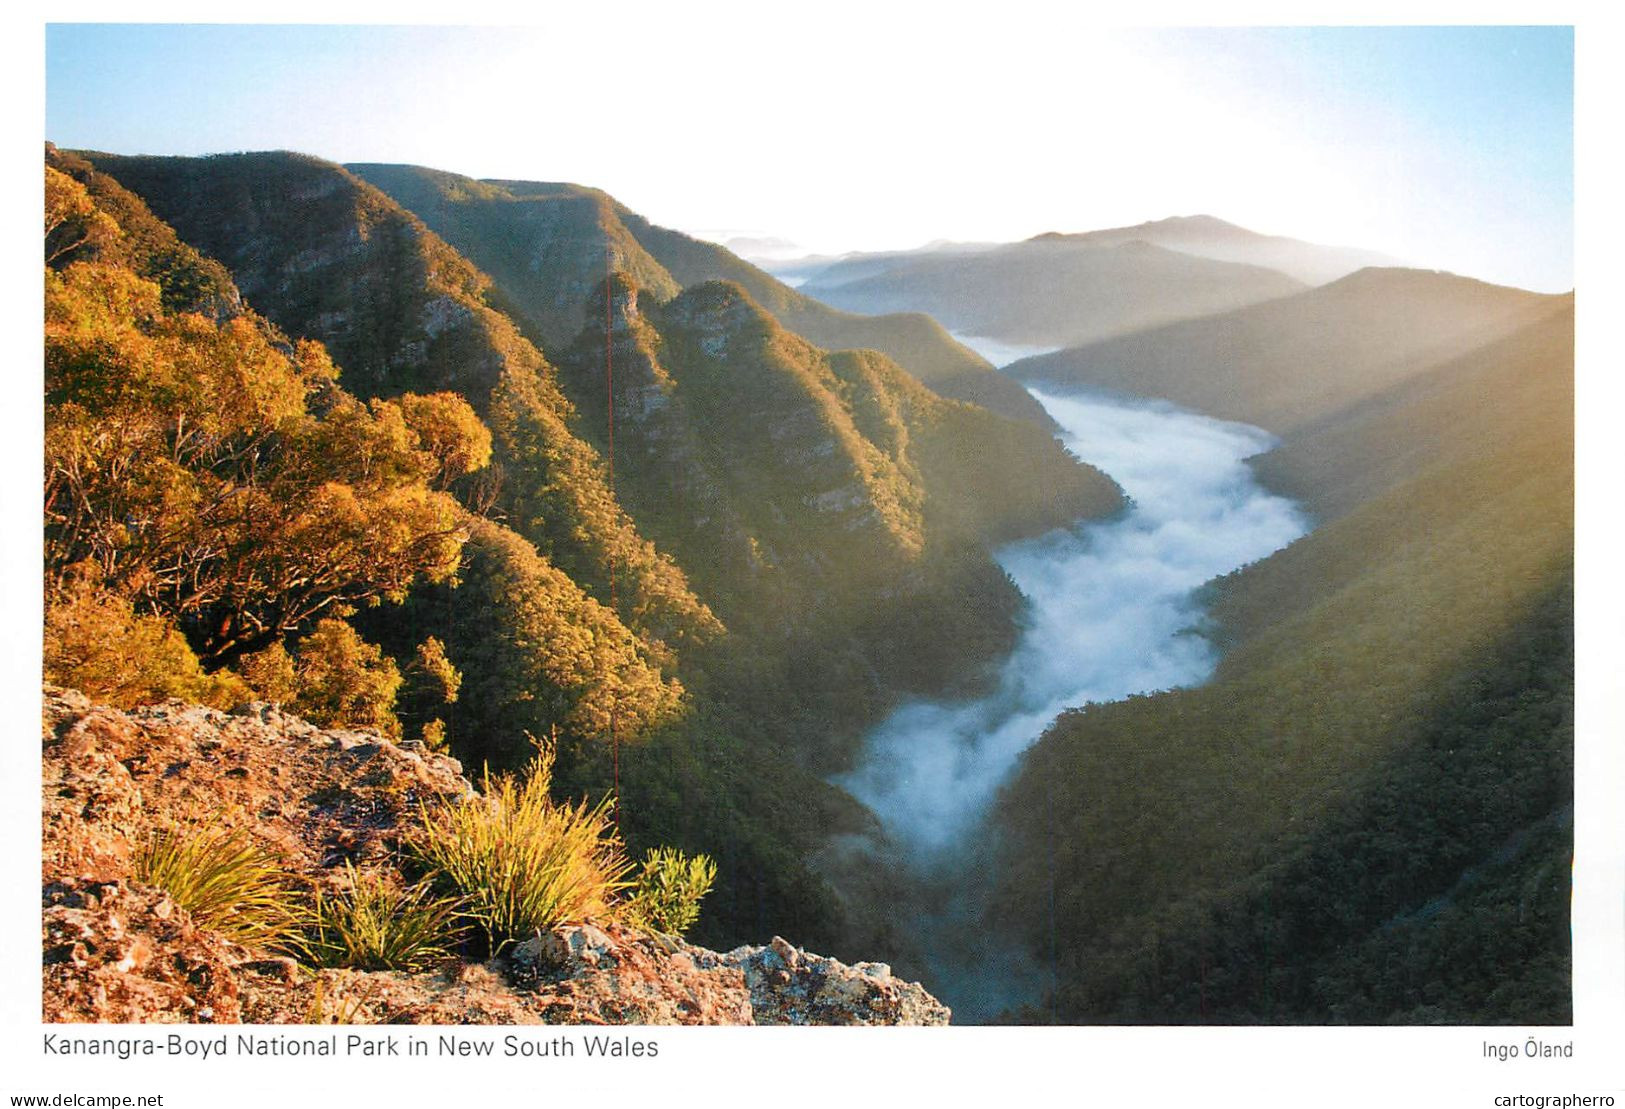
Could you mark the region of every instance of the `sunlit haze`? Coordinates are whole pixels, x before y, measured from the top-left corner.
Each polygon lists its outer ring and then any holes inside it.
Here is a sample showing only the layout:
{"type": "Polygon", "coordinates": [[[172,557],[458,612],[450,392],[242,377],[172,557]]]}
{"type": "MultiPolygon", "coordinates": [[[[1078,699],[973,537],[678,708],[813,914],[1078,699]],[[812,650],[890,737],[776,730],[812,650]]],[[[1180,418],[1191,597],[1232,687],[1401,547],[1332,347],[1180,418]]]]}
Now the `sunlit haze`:
{"type": "Polygon", "coordinates": [[[742,18],[695,27],[679,5],[615,24],[613,38],[590,11],[555,13],[546,28],[55,25],[48,32],[48,138],[66,147],[174,155],[285,147],[340,161],[407,161],[475,176],[565,180],[602,187],[657,222],[714,238],[771,234],[815,252],[907,247],[938,239],[1005,240],[1206,212],[1260,231],[1379,250],[1417,264],[1550,291],[1572,285],[1572,32],[1565,28],[1304,29],[1111,32],[1068,23],[1066,16],[932,20],[877,12],[861,32],[817,13],[742,18]]]}

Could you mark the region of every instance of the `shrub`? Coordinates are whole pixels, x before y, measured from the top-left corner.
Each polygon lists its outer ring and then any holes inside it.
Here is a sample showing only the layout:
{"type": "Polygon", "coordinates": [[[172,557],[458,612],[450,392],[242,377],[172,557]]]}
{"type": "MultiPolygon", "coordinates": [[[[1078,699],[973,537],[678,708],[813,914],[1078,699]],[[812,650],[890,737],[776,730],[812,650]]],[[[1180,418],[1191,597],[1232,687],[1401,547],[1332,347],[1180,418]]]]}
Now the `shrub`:
{"type": "Polygon", "coordinates": [[[237,671],[261,700],[291,706],[296,702],[299,689],[299,680],[294,660],[282,643],[277,642],[264,649],[241,657],[236,664],[237,671]]]}
{"type": "Polygon", "coordinates": [[[303,948],[312,962],[319,965],[350,967],[363,970],[418,970],[450,954],[462,931],[459,900],[433,897],[427,884],[403,888],[376,874],[357,872],[347,863],[351,889],[339,895],[325,895],[318,889],[303,948]]]}
{"type": "Polygon", "coordinates": [[[596,806],[556,804],[550,800],[551,757],[544,751],[521,780],[509,775],[485,778],[481,796],[425,814],[421,828],[406,840],[406,847],[435,881],[466,897],[466,910],[484,931],[493,951],[564,921],[611,915],[613,897],[627,885],[625,877],[630,869],[611,824],[608,798],[596,806]]]}
{"type": "Polygon", "coordinates": [[[400,739],[402,725],[392,709],[403,680],[397,665],[376,646],[366,641],[345,620],[329,617],[318,622],[313,630],[295,645],[297,692],[291,707],[302,716],[324,727],[349,727],[372,731],[391,739],[400,739]]]}
{"type": "Polygon", "coordinates": [[[698,920],[700,900],[709,892],[716,877],[715,862],[704,854],[689,856],[674,848],[656,847],[647,853],[622,912],[628,920],[649,930],[678,935],[685,933],[698,920]]]}
{"type": "Polygon", "coordinates": [[[195,922],[238,943],[284,949],[297,948],[299,913],[293,888],[278,861],[239,829],[228,832],[185,832],[175,829],[155,834],[135,857],[135,879],[166,891],[176,903],[190,912],[195,922]]]}
{"type": "Polygon", "coordinates": [[[164,617],[137,613],[128,599],[100,588],[88,565],[76,568],[45,609],[44,671],[47,681],[77,689],[102,702],[124,709],[173,697],[224,708],[241,699],[247,688],[228,671],[208,675],[178,629],[164,617]]]}

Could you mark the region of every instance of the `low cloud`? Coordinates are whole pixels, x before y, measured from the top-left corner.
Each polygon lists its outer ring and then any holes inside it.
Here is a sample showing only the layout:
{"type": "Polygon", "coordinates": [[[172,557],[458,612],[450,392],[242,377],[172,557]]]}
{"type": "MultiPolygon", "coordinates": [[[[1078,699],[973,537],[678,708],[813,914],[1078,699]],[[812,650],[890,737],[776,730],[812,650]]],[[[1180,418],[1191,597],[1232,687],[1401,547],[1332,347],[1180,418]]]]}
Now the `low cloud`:
{"type": "Polygon", "coordinates": [[[1217,661],[1214,646],[1196,630],[1205,615],[1193,594],[1205,582],[1275,551],[1307,531],[1307,522],[1292,502],[1261,489],[1244,460],[1274,445],[1268,433],[1243,425],[1218,421],[1168,406],[1094,396],[1034,394],[1063,428],[1069,449],[1116,478],[1134,502],[1125,515],[1010,546],[998,558],[1032,603],[1031,620],[992,694],[977,701],[919,701],[900,708],[868,737],[860,765],[838,782],[874,810],[895,842],[919,857],[922,867],[973,829],[1020,756],[1064,708],[1203,682],[1217,661]]]}

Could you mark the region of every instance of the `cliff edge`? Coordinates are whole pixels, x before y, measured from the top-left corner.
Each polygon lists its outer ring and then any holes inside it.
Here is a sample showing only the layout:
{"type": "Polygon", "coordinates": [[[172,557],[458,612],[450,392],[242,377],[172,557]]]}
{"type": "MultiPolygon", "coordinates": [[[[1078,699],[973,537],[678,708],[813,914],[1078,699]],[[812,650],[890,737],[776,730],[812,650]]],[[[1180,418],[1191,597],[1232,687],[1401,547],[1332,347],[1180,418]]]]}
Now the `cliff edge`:
{"type": "Polygon", "coordinates": [[[392,866],[401,837],[424,809],[461,802],[475,793],[457,761],[410,744],[397,745],[364,732],[322,729],[260,702],[227,713],[173,701],[125,712],[98,705],[77,692],[47,686],[42,715],[42,886],[43,1016],[47,1022],[735,1024],[947,1024],[951,1013],[918,984],[899,980],[884,963],[843,964],[799,949],[782,938],[721,953],[612,921],[565,922],[493,957],[474,960],[453,956],[418,972],[313,968],[285,955],[247,947],[201,925],[165,891],[135,880],[137,854],[162,829],[191,826],[242,834],[286,864],[290,879],[313,890],[342,891],[358,875],[392,866]]]}

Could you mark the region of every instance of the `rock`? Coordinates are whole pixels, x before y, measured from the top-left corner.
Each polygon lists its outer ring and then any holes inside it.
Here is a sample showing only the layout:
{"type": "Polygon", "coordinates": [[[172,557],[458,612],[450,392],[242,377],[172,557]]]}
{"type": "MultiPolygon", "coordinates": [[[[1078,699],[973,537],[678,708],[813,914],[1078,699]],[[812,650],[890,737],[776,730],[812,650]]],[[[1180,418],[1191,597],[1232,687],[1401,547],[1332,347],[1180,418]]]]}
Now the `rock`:
{"type": "Polygon", "coordinates": [[[614,966],[616,942],[603,930],[591,924],[565,924],[539,935],[518,946],[513,953],[515,962],[536,964],[561,970],[569,976],[605,965],[614,966]]]}
{"type": "Polygon", "coordinates": [[[475,793],[456,760],[350,730],[323,730],[263,702],[247,703],[228,714],[175,702],[123,712],[94,704],[75,691],[46,688],[42,716],[42,969],[45,1021],[266,1023],[327,1022],[742,1024],[947,1023],[948,1011],[916,984],[897,980],[883,963],[844,964],[801,950],[784,938],[723,954],[605,920],[564,923],[481,963],[452,957],[436,968],[415,973],[302,968],[283,952],[244,949],[196,923],[169,894],[132,881],[135,857],[156,831],[175,828],[241,830],[281,860],[298,886],[345,889],[348,870],[393,873],[396,847],[423,807],[457,802],[475,793]]]}
{"type": "Polygon", "coordinates": [[[868,1025],[872,1024],[941,1025],[949,1024],[952,1012],[916,983],[896,979],[886,964],[869,962],[848,966],[836,960],[798,949],[778,936],[767,947],[741,947],[722,955],[697,949],[696,961],[703,966],[716,959],[718,965],[739,967],[750,991],[754,1024],[868,1025]]]}
{"type": "Polygon", "coordinates": [[[43,1018],[46,1022],[89,1021],[105,1023],[172,1022],[190,1020],[200,1006],[207,1006],[229,1023],[240,1021],[239,988],[231,966],[241,959],[241,949],[193,925],[188,915],[174,906],[161,891],[129,886],[110,898],[107,886],[93,885],[81,890],[46,897],[42,912],[43,1018]],[[107,906],[115,902],[120,906],[117,916],[107,906]]]}

